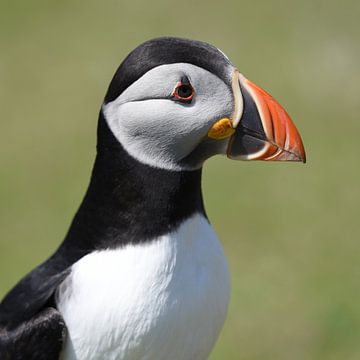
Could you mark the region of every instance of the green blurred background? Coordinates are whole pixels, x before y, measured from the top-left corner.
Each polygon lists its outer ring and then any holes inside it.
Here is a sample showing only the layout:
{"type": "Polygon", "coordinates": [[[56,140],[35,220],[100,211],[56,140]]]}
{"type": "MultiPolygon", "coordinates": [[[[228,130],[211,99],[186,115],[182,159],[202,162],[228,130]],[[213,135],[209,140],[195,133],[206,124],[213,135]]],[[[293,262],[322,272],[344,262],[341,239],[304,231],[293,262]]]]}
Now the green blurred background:
{"type": "Polygon", "coordinates": [[[204,170],[204,194],[208,213],[229,257],[232,276],[232,297],[226,325],[210,359],[246,359],[251,360],[360,359],[360,257],[359,234],[360,166],[359,153],[360,111],[360,2],[351,0],[335,1],[304,0],[300,1],[273,0],[269,1],[144,1],[1,1],[0,22],[0,296],[4,295],[23,275],[50,255],[62,240],[87,186],[95,153],[95,132],[99,107],[113,73],[124,56],[142,41],[161,35],[174,35],[204,40],[222,49],[245,75],[274,95],[293,117],[303,137],[308,157],[308,164],[234,162],[221,157],[210,160],[204,170]]]}

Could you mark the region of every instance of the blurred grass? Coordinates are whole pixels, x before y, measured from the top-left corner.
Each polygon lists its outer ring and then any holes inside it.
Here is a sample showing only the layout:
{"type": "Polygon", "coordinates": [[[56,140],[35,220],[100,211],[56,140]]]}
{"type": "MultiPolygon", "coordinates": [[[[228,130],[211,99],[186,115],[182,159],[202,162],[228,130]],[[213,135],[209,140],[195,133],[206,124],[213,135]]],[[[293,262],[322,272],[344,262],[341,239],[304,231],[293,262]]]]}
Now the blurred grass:
{"type": "Polygon", "coordinates": [[[360,166],[359,156],[360,30],[358,22],[360,3],[352,0],[336,1],[218,1],[147,2],[143,0],[125,1],[0,1],[0,12],[0,295],[5,294],[19,278],[52,253],[61,241],[81,200],[88,182],[95,151],[95,131],[99,107],[109,81],[115,69],[126,54],[144,40],[161,35],[175,35],[208,41],[222,49],[246,76],[269,91],[286,107],[303,135],[308,157],[307,165],[233,162],[222,158],[210,159],[204,174],[204,192],[208,213],[229,257],[232,275],[232,297],[227,323],[210,359],[283,360],[360,359],[360,307],[359,234],[360,166]]]}

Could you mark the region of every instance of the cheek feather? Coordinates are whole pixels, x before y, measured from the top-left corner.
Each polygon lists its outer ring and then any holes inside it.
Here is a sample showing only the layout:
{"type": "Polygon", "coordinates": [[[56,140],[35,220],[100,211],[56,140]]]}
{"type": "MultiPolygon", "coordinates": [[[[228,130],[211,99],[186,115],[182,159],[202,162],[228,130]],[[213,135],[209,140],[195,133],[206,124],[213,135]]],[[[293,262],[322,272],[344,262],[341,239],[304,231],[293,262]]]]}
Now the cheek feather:
{"type": "Polygon", "coordinates": [[[142,163],[155,167],[171,170],[191,170],[201,167],[206,157],[196,163],[184,161],[199,145],[205,139],[211,126],[220,119],[230,116],[232,109],[232,97],[231,92],[227,85],[215,75],[199,67],[188,64],[173,64],[161,66],[150,71],[136,82],[114,101],[104,106],[105,117],[113,134],[129,154],[142,163]],[[167,98],[158,98],[158,94],[168,91],[167,98]],[[136,93],[147,97],[136,99],[136,93]],[[149,90],[147,95],[145,89],[149,90]]]}

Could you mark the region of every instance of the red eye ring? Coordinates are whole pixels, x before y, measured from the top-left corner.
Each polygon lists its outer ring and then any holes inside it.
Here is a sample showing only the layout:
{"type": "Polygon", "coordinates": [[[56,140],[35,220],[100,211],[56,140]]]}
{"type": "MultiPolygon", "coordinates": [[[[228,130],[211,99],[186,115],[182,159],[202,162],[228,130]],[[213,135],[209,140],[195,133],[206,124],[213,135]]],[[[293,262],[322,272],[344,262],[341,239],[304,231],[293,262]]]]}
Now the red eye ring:
{"type": "Polygon", "coordinates": [[[174,90],[172,94],[172,96],[181,101],[186,102],[191,102],[195,94],[195,92],[191,84],[187,83],[179,82],[174,90]]]}

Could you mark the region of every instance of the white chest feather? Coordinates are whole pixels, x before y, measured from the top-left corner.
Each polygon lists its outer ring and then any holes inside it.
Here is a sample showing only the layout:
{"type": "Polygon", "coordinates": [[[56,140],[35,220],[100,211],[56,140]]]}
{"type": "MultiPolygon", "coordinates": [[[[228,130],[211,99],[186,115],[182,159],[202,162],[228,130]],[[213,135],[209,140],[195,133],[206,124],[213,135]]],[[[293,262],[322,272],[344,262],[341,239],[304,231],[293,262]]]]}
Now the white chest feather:
{"type": "Polygon", "coordinates": [[[225,319],[229,297],[229,276],[227,263],[222,248],[211,227],[203,216],[195,215],[180,226],[176,232],[162,236],[147,244],[130,245],[114,250],[99,251],[85,256],[74,265],[71,273],[59,288],[57,294],[57,305],[65,320],[68,330],[68,334],[62,357],[65,360],[90,360],[94,359],[123,360],[201,360],[206,359],[216,340],[225,319]]]}

